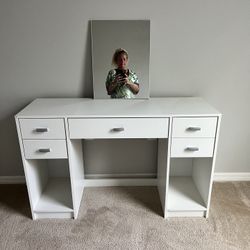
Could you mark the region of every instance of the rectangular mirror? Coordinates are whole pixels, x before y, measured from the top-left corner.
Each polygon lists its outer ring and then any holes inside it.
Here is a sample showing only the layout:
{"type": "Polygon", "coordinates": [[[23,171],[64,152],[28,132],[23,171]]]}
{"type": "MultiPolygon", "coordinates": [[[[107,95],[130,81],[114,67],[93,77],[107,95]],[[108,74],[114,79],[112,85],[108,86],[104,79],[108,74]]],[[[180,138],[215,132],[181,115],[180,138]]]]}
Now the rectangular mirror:
{"type": "Polygon", "coordinates": [[[144,99],[149,99],[149,70],[150,48],[150,20],[91,20],[92,55],[93,83],[94,97],[96,99],[108,99],[112,98],[133,99],[137,98],[144,99]]]}

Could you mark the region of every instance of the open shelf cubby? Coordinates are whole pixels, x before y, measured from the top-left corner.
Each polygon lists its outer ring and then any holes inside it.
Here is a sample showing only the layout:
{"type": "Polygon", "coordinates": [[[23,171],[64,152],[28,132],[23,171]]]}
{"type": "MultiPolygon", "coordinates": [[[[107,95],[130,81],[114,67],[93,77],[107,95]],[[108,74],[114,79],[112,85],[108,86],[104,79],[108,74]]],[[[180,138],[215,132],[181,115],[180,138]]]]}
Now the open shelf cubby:
{"type": "Polygon", "coordinates": [[[73,217],[73,207],[71,187],[68,162],[68,159],[33,159],[31,160],[27,160],[27,175],[29,182],[30,196],[32,203],[33,217],[38,218],[42,218],[44,217],[49,218],[50,213],[54,215],[50,217],[64,217],[69,218],[73,217]]]}
{"type": "Polygon", "coordinates": [[[187,212],[203,212],[203,213],[207,210],[212,167],[212,158],[202,158],[170,158],[170,172],[169,179],[168,198],[168,202],[167,209],[169,213],[187,212]]]}

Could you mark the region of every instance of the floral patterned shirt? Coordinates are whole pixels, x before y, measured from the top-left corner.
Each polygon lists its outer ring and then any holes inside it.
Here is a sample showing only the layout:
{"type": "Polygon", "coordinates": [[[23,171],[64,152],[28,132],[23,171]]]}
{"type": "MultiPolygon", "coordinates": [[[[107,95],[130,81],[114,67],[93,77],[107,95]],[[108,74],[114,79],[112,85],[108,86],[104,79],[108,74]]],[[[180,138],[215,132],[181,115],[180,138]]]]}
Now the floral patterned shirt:
{"type": "MultiPolygon", "coordinates": [[[[123,98],[125,99],[134,98],[135,96],[132,91],[129,87],[118,83],[118,85],[115,89],[111,95],[111,98],[123,98]]],[[[113,69],[109,71],[106,79],[106,88],[107,90],[109,86],[115,78],[116,76],[116,69],[113,69]]],[[[129,70],[128,80],[133,82],[135,84],[139,85],[139,81],[137,76],[136,73],[131,70],[129,70]]]]}

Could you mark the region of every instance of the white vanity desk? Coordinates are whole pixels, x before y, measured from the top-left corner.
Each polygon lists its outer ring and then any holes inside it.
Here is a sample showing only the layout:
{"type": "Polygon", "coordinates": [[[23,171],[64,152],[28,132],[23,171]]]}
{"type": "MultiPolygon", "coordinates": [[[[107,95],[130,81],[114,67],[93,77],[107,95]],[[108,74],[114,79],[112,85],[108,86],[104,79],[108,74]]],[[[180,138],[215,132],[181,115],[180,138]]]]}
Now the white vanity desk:
{"type": "Polygon", "coordinates": [[[123,138],[158,138],[158,148],[157,177],[153,180],[158,189],[165,218],[176,216],[201,216],[208,217],[214,170],[221,115],[217,110],[200,98],[192,97],[182,97],[180,98],[153,98],[146,100],[100,99],[76,98],[38,98],[28,105],[15,116],[16,123],[25,175],[32,215],[32,219],[45,218],[77,218],[81,200],[86,182],[84,178],[84,152],[82,152],[82,139],[123,138]],[[67,170],[64,176],[55,176],[50,173],[53,166],[53,159],[64,159],[67,163],[67,170]]]}

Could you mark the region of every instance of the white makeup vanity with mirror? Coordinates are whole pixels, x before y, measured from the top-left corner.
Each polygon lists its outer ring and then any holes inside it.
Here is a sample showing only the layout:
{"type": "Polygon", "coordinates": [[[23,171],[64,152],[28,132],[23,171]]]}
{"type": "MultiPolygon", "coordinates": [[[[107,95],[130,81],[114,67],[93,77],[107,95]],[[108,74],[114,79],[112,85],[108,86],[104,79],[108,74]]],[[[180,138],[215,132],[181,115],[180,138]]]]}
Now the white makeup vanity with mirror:
{"type": "Polygon", "coordinates": [[[154,185],[158,187],[164,218],[184,216],[193,216],[208,217],[209,211],[212,187],[221,116],[218,111],[201,98],[197,97],[183,97],[175,98],[171,97],[129,100],[77,98],[40,98],[36,99],[15,115],[16,124],[25,176],[31,209],[32,219],[49,218],[77,218],[80,205],[85,186],[91,186],[91,180],[84,179],[84,153],[82,149],[82,140],[89,139],[157,138],[158,142],[157,177],[145,180],[139,179],[132,179],[129,185],[154,185]],[[57,159],[62,159],[67,167],[62,170],[63,174],[53,174],[53,162],[57,159]]]}

